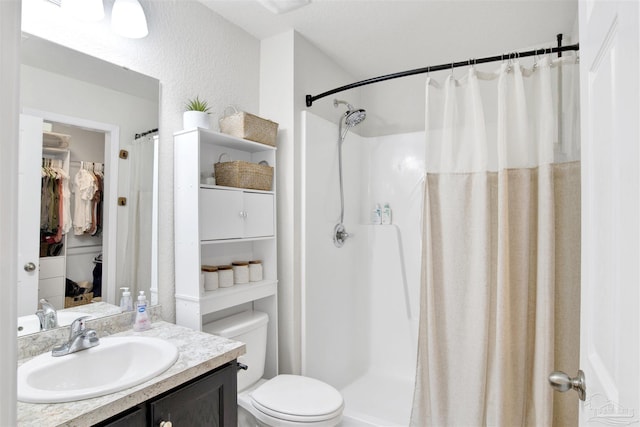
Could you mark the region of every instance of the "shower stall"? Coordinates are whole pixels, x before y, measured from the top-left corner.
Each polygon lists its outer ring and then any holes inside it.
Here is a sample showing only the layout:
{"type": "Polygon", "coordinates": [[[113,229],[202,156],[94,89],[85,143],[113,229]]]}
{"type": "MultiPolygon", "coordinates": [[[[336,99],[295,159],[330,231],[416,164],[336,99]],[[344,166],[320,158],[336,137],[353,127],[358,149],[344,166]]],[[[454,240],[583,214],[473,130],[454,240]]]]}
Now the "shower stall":
{"type": "MultiPolygon", "coordinates": [[[[482,409],[498,417],[519,416],[521,406],[538,409],[527,413],[527,419],[552,420],[557,425],[572,425],[577,418],[574,404],[547,386],[546,374],[554,368],[576,370],[578,344],[567,337],[577,337],[577,324],[558,313],[578,310],[572,305],[579,297],[579,238],[570,237],[571,224],[579,224],[579,208],[572,205],[579,188],[579,134],[574,132],[577,127],[575,56],[555,59],[534,50],[513,57],[532,56],[533,61],[521,67],[518,59],[479,72],[467,62],[450,64],[469,66],[459,85],[450,69],[435,81],[428,77],[426,102],[428,138],[424,131],[366,138],[356,133],[366,113],[342,101],[335,101],[335,107],[345,104],[348,110],[333,122],[305,110],[301,119],[301,264],[302,374],[320,379],[339,389],[345,398],[344,427],[420,425],[431,416],[430,407],[442,409],[437,425],[482,425],[482,409]],[[498,175],[503,183],[510,174],[526,176],[543,186],[539,194],[562,196],[554,212],[534,212],[526,218],[556,218],[552,221],[525,222],[533,230],[548,223],[546,233],[523,240],[517,232],[512,247],[529,242],[556,244],[513,251],[514,255],[525,253],[538,263],[529,270],[514,263],[513,274],[496,281],[492,265],[505,265],[492,260],[484,262],[484,254],[499,252],[493,245],[521,218],[516,214],[530,202],[513,200],[507,221],[491,212],[491,220],[503,227],[481,226],[490,206],[495,210],[491,183],[481,204],[467,205],[464,194],[481,194],[455,185],[459,182],[491,182],[498,175]],[[486,361],[480,349],[498,344],[483,337],[482,330],[503,333],[510,338],[528,337],[516,353],[522,360],[517,369],[529,370],[530,358],[545,358],[545,365],[533,374],[534,392],[515,383],[506,396],[522,395],[522,400],[478,400],[483,389],[518,376],[484,368],[499,366],[506,352],[496,350],[486,361]],[[508,310],[523,313],[528,306],[536,325],[549,325],[538,335],[529,317],[516,327],[510,322],[493,325],[492,319],[510,318],[508,310]],[[494,295],[519,295],[504,305],[486,301],[473,292],[487,285],[486,295],[492,295],[495,284],[504,284],[506,291],[494,295]],[[474,230],[478,236],[490,236],[485,250],[465,258],[474,230]],[[443,205],[431,199],[441,188],[443,200],[461,202],[438,218],[435,212],[443,205]],[[392,207],[392,223],[381,225],[372,211],[381,205],[392,207]],[[468,412],[470,400],[481,402],[474,422],[456,416],[468,412]],[[490,273],[468,275],[459,280],[455,275],[476,263],[490,273]],[[466,393],[465,368],[480,376],[472,393],[466,393]],[[530,96],[518,98],[518,107],[530,106],[513,115],[510,93],[530,96]],[[515,271],[539,271],[540,277],[516,276],[515,271]],[[428,227],[423,235],[423,197],[429,196],[424,224],[428,227]],[[446,266],[451,277],[433,280],[446,266]],[[441,237],[441,224],[455,216],[441,237]],[[553,164],[554,184],[546,178],[553,164]],[[442,175],[443,183],[454,182],[452,189],[436,181],[442,175]],[[432,257],[447,254],[447,262],[432,257]],[[441,356],[440,365],[429,364],[441,356]],[[570,191],[561,190],[565,184],[572,186],[570,191]],[[467,411],[457,410],[460,401],[467,411]],[[569,266],[562,271],[553,266],[569,266]]],[[[538,199],[537,185],[515,193],[538,199]]],[[[307,96],[307,107],[316,99],[350,87],[342,87],[314,97],[307,96]]],[[[501,258],[501,262],[518,262],[517,256],[501,258]]],[[[499,202],[506,203],[506,190],[500,190],[499,202]]],[[[539,206],[551,207],[552,196],[539,206]]],[[[504,244],[499,254],[510,255],[504,244]]],[[[577,50],[577,44],[562,49],[577,50]]],[[[476,62],[496,60],[492,56],[476,62]]]]}
{"type": "Polygon", "coordinates": [[[346,400],[345,418],[362,425],[409,425],[415,373],[419,307],[421,217],[424,167],[424,132],[382,137],[362,137],[350,130],[347,134],[340,123],[330,122],[311,113],[303,112],[303,153],[302,296],[302,368],[303,374],[326,381],[340,390],[346,400]],[[391,225],[372,225],[370,219],[374,205],[388,203],[393,212],[391,225]],[[340,248],[334,242],[334,229],[341,212],[340,175],[342,179],[344,208],[342,224],[350,236],[340,248]],[[343,168],[340,174],[340,145],[342,150],[343,168]]]}

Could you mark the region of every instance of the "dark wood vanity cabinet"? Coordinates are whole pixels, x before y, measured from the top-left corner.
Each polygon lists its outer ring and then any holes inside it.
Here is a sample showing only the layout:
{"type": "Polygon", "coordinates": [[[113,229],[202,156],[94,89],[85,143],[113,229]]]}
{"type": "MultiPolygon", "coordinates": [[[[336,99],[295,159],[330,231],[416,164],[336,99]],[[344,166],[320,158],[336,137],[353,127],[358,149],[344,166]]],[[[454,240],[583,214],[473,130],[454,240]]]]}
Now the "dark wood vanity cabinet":
{"type": "Polygon", "coordinates": [[[170,421],[173,427],[225,427],[237,425],[237,363],[233,361],[211,372],[192,380],[99,424],[100,427],[159,427],[162,422],[170,421]]]}

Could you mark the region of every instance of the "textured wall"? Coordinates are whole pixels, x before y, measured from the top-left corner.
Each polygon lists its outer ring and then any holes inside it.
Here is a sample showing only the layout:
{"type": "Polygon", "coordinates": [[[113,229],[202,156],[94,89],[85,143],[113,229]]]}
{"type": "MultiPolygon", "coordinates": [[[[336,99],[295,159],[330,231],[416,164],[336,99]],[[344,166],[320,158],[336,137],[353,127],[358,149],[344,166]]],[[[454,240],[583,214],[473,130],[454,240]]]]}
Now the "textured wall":
{"type": "Polygon", "coordinates": [[[212,106],[212,121],[216,122],[227,105],[234,104],[249,112],[258,112],[259,84],[259,41],[213,12],[198,2],[185,0],[161,1],[141,0],[149,24],[149,36],[139,40],[124,39],[110,32],[108,23],[113,0],[105,0],[105,19],[98,23],[87,23],[71,20],[60,11],[59,7],[43,0],[26,0],[23,4],[23,31],[27,32],[159,79],[161,83],[159,157],[159,234],[158,253],[160,300],[164,318],[171,321],[175,319],[174,289],[173,188],[173,132],[182,130],[182,108],[186,99],[198,95],[207,99],[212,106]]]}

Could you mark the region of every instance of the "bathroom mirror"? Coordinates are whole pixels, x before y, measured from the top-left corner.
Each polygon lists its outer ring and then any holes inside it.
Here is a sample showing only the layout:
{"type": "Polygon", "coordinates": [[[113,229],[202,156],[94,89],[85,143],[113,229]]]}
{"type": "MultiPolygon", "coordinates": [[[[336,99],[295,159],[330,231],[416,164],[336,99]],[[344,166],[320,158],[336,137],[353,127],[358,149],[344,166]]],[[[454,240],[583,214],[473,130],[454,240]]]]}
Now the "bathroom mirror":
{"type": "MultiPolygon", "coordinates": [[[[40,224],[35,223],[38,252],[33,263],[39,267],[26,280],[32,279],[31,289],[37,289],[21,299],[20,289],[25,283],[19,283],[18,316],[34,314],[39,298],[44,297],[58,309],[68,308],[81,309],[82,297],[69,297],[84,290],[100,296],[101,301],[117,305],[121,287],[129,287],[133,296],[143,289],[153,305],[157,303],[157,131],[159,120],[159,80],[25,33],[22,38],[20,79],[21,113],[28,119],[21,118],[21,150],[25,143],[23,136],[26,123],[42,126],[42,159],[35,157],[37,173],[45,176],[45,167],[56,166],[68,175],[70,203],[66,210],[71,221],[66,232],[55,235],[56,229],[44,225],[48,214],[40,208],[40,224]],[[91,185],[103,192],[101,198],[98,191],[86,209],[80,208],[83,181],[75,179],[77,175],[87,175],[92,177],[91,185]],[[75,220],[87,216],[85,227],[75,220]]],[[[49,206],[43,199],[47,193],[40,184],[40,192],[19,190],[21,206],[49,206]]],[[[103,315],[114,314],[108,309],[103,315]]]]}

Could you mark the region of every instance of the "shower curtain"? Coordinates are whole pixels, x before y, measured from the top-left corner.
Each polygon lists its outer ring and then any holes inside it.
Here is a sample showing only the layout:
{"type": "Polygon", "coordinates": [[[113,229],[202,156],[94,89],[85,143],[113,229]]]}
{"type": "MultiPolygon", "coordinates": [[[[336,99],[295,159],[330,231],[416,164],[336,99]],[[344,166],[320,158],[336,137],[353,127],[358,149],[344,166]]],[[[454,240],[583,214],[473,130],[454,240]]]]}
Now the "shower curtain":
{"type": "MultiPolygon", "coordinates": [[[[529,70],[516,61],[503,64],[496,73],[484,73],[472,68],[458,81],[451,74],[440,89],[430,78],[427,84],[427,168],[423,222],[423,259],[417,372],[411,426],[548,426],[553,424],[553,391],[547,384],[547,375],[554,370],[570,367],[556,365],[558,353],[577,360],[577,350],[556,341],[566,330],[565,320],[555,313],[559,298],[576,298],[579,266],[580,170],[578,159],[579,138],[577,134],[577,67],[570,58],[554,60],[545,56],[529,70]],[[558,83],[562,79],[562,122],[558,121],[558,83]],[[497,93],[497,102],[489,102],[487,94],[497,93]]],[[[569,315],[580,317],[578,311],[569,315]]]]}
{"type": "Polygon", "coordinates": [[[130,189],[126,251],[125,251],[123,279],[133,295],[137,295],[140,290],[144,290],[149,301],[149,292],[151,285],[151,255],[153,194],[154,139],[150,136],[145,136],[134,141],[131,148],[129,157],[131,164],[129,185],[130,189]]]}

